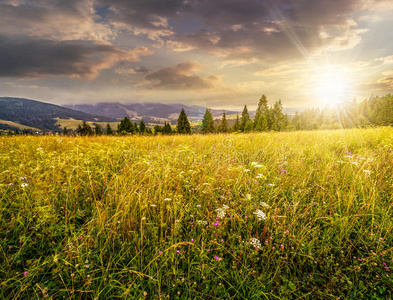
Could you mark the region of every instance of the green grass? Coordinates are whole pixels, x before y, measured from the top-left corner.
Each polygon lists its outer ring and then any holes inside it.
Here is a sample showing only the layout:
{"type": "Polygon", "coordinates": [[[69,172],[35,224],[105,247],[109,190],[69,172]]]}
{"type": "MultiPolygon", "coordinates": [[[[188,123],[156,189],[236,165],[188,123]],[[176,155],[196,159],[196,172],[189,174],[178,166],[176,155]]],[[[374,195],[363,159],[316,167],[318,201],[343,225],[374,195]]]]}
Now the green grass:
{"type": "Polygon", "coordinates": [[[272,299],[391,299],[393,258],[392,178],[393,168],[393,127],[372,129],[277,133],[139,137],[1,137],[0,145],[0,298],[9,299],[133,299],[272,299]],[[256,213],[260,209],[267,217],[259,220],[256,213]],[[259,240],[261,245],[254,247],[259,240]]]}

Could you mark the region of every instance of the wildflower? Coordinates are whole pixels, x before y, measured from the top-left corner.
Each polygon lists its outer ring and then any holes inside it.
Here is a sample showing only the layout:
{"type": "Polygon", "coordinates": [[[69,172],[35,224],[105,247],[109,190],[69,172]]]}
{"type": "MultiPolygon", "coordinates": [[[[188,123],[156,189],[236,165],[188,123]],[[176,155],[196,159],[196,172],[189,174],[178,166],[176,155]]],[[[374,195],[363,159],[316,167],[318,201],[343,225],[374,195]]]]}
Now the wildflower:
{"type": "Polygon", "coordinates": [[[21,188],[24,188],[28,186],[28,184],[26,183],[22,183],[21,186],[21,188]]]}
{"type": "Polygon", "coordinates": [[[262,202],[259,204],[263,207],[269,208],[270,207],[267,203],[263,202],[262,202]]]}
{"type": "Polygon", "coordinates": [[[284,249],[284,245],[282,244],[280,244],[280,248],[283,249],[284,249]]]}
{"type": "Polygon", "coordinates": [[[220,261],[223,259],[221,258],[220,257],[216,255],[214,258],[216,260],[220,261]]]}
{"type": "Polygon", "coordinates": [[[256,248],[261,248],[261,243],[259,239],[255,238],[251,238],[250,240],[250,244],[256,248]]]}
{"type": "Polygon", "coordinates": [[[160,255],[164,252],[159,251],[158,254],[160,255]]]}
{"type": "Polygon", "coordinates": [[[164,201],[171,201],[173,199],[169,198],[165,198],[164,201]]]}
{"type": "Polygon", "coordinates": [[[195,206],[199,208],[202,206],[199,204],[197,205],[195,206]]]}
{"type": "Polygon", "coordinates": [[[158,205],[153,204],[149,205],[152,207],[156,207],[158,205]]]}
{"type": "Polygon", "coordinates": [[[271,183],[270,184],[266,184],[268,185],[266,186],[273,187],[276,185],[271,183]]]}
{"type": "Polygon", "coordinates": [[[196,222],[200,225],[201,225],[205,226],[208,225],[208,222],[203,220],[199,220],[196,222]]]}
{"type": "Polygon", "coordinates": [[[27,277],[29,275],[28,271],[26,271],[23,273],[24,277],[27,277]]]}
{"type": "Polygon", "coordinates": [[[176,250],[176,253],[180,253],[180,251],[178,250],[176,250]]]}
{"type": "Polygon", "coordinates": [[[225,210],[221,208],[217,208],[219,209],[216,209],[218,219],[219,218],[224,218],[226,214],[225,210]]]}
{"type": "Polygon", "coordinates": [[[195,239],[191,238],[191,242],[194,242],[194,240],[195,239]]]}
{"type": "Polygon", "coordinates": [[[281,168],[281,173],[286,173],[287,171],[288,170],[282,169],[281,168]]]}
{"type": "Polygon", "coordinates": [[[246,172],[250,172],[250,169],[245,169],[242,171],[246,172]]]}
{"type": "Polygon", "coordinates": [[[256,214],[257,217],[259,221],[264,220],[266,219],[266,215],[263,211],[259,210],[257,210],[253,213],[256,214]]]}
{"type": "Polygon", "coordinates": [[[369,174],[372,172],[369,170],[363,170],[364,173],[369,174]]]}
{"type": "Polygon", "coordinates": [[[251,194],[246,194],[246,197],[244,197],[248,200],[251,200],[252,196],[251,198],[251,194]]]}

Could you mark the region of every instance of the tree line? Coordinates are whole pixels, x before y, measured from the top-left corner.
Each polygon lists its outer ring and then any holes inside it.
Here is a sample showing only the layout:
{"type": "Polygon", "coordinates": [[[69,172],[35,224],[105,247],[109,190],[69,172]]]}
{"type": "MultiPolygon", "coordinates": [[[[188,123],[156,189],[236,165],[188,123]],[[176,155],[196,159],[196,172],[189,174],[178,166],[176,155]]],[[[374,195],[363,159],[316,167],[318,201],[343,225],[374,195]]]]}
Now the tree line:
{"type": "MultiPolygon", "coordinates": [[[[84,136],[105,134],[108,135],[131,135],[135,134],[146,135],[160,135],[201,133],[205,134],[212,133],[247,132],[280,131],[331,129],[350,128],[374,126],[393,126],[393,94],[388,94],[381,97],[377,96],[373,96],[360,102],[355,99],[342,103],[338,106],[327,106],[323,109],[315,108],[310,108],[290,116],[284,114],[281,100],[276,101],[273,105],[269,106],[266,95],[264,95],[260,98],[254,118],[251,118],[246,104],[241,114],[237,114],[235,119],[228,119],[225,110],[219,120],[215,120],[210,109],[206,109],[201,124],[192,128],[184,109],[181,110],[177,121],[177,125],[173,128],[169,122],[165,122],[163,126],[159,125],[152,127],[147,126],[142,118],[139,122],[132,122],[129,117],[123,118],[117,126],[117,130],[112,129],[109,123],[107,123],[105,130],[99,125],[95,123],[94,128],[84,121],[75,131],[63,127],[63,135],[74,135],[76,134],[84,136]]],[[[7,134],[33,134],[32,130],[15,131],[13,133],[8,130],[7,134]]]]}

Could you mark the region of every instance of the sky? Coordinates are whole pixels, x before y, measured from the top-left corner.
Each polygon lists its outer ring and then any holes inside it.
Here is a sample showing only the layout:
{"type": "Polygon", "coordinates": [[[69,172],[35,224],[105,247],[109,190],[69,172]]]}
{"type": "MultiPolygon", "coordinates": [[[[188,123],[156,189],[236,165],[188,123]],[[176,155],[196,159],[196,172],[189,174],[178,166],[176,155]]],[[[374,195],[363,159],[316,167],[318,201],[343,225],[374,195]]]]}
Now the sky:
{"type": "Polygon", "coordinates": [[[351,99],[360,101],[373,95],[383,95],[393,90],[393,0],[0,0],[0,96],[20,97],[58,104],[86,104],[104,102],[145,102],[178,103],[216,108],[239,109],[245,105],[255,108],[263,93],[271,104],[280,99],[284,107],[321,107],[351,99]]]}

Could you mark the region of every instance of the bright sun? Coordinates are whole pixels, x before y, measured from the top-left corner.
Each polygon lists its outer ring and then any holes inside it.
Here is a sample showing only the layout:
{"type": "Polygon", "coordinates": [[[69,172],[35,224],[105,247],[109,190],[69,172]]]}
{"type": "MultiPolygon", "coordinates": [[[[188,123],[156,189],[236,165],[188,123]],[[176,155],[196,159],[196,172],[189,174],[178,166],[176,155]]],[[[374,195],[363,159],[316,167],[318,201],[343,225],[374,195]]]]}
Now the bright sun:
{"type": "Polygon", "coordinates": [[[314,84],[315,95],[319,102],[326,104],[333,105],[338,105],[349,98],[350,96],[351,85],[349,79],[345,77],[342,73],[330,71],[331,72],[325,72],[318,76],[316,76],[314,84]]]}

